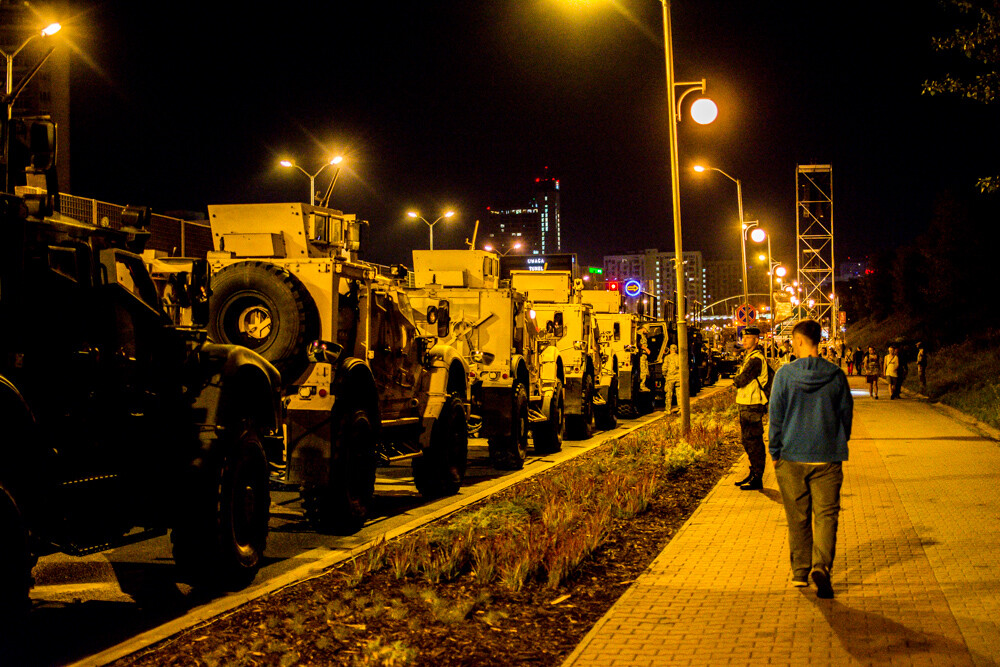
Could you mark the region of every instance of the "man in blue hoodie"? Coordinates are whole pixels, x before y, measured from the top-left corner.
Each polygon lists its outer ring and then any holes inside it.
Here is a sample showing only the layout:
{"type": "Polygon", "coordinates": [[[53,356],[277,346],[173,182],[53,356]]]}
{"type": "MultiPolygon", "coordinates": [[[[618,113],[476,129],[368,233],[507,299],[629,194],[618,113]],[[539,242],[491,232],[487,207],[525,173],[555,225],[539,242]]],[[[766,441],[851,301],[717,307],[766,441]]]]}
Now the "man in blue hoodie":
{"type": "Polygon", "coordinates": [[[780,368],[775,376],[769,406],[769,448],[787,517],[793,586],[807,587],[810,577],[817,588],[817,596],[826,599],[834,597],[830,580],[835,550],[843,475],[842,462],[847,460],[853,413],[853,401],[846,377],[838,366],[820,357],[818,347],[822,329],[815,320],[802,320],[792,330],[792,342],[796,360],[780,368]]]}

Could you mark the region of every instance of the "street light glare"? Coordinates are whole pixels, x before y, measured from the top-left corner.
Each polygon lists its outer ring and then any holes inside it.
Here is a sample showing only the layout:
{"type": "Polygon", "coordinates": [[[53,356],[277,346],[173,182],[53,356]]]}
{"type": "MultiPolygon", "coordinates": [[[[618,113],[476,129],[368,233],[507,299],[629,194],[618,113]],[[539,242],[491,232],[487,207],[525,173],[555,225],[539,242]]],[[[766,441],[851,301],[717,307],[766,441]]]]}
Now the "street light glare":
{"type": "Polygon", "coordinates": [[[787,269],[783,266],[778,266],[775,270],[776,275],[780,278],[783,278],[787,273],[787,269]]]}
{"type": "Polygon", "coordinates": [[[699,165],[695,165],[693,168],[695,172],[701,173],[705,171],[706,171],[706,167],[699,165]]]}
{"type": "Polygon", "coordinates": [[[406,215],[412,218],[416,218],[418,217],[418,213],[413,211],[409,211],[406,215]]]}
{"type": "Polygon", "coordinates": [[[449,211],[444,214],[444,217],[451,217],[455,215],[454,211],[449,211]]]}
{"type": "Polygon", "coordinates": [[[718,109],[716,105],[711,99],[705,98],[701,98],[694,101],[691,108],[691,116],[694,121],[700,124],[708,124],[714,121],[718,115],[718,109]]]}
{"type": "Polygon", "coordinates": [[[55,22],[45,27],[42,31],[42,36],[49,36],[53,35],[61,30],[61,23],[55,22]]]}
{"type": "Polygon", "coordinates": [[[331,165],[335,165],[340,163],[344,160],[342,156],[335,156],[330,162],[331,165]]]}
{"type": "Polygon", "coordinates": [[[758,227],[757,226],[750,234],[751,239],[755,242],[760,243],[764,241],[767,237],[766,231],[758,227]]]}
{"type": "Polygon", "coordinates": [[[293,167],[294,163],[290,160],[286,159],[283,159],[278,163],[282,166],[287,168],[289,167],[293,167]]]}
{"type": "Polygon", "coordinates": [[[487,252],[491,252],[493,251],[493,247],[490,245],[485,245],[484,248],[487,252]]]}

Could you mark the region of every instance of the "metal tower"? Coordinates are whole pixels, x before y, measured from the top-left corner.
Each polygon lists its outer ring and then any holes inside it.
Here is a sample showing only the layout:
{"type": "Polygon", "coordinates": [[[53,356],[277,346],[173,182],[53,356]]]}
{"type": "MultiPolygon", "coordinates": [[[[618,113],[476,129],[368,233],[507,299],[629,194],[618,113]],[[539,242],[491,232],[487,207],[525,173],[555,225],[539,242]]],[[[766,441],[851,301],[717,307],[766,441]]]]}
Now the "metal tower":
{"type": "Polygon", "coordinates": [[[800,293],[801,304],[807,308],[810,317],[819,321],[822,326],[829,327],[831,337],[835,336],[837,325],[836,300],[834,278],[834,239],[832,185],[832,165],[797,165],[796,186],[797,275],[800,293]]]}

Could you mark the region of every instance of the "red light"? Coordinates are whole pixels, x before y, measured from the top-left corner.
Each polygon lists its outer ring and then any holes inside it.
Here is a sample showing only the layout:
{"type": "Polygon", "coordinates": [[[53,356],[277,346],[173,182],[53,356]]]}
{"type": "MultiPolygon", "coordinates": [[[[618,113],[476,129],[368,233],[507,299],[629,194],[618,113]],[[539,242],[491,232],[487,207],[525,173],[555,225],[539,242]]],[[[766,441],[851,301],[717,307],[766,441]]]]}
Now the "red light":
{"type": "Polygon", "coordinates": [[[619,283],[615,281],[612,281],[607,283],[607,290],[610,291],[619,291],[620,287],[619,283]]]}
{"type": "Polygon", "coordinates": [[[540,178],[536,178],[536,183],[539,183],[541,179],[540,178]]]}
{"type": "Polygon", "coordinates": [[[503,379],[508,379],[508,377],[509,377],[507,373],[503,373],[502,376],[503,379]]]}
{"type": "Polygon", "coordinates": [[[320,388],[318,392],[319,397],[322,397],[320,398],[326,397],[328,393],[326,389],[320,388]]]}

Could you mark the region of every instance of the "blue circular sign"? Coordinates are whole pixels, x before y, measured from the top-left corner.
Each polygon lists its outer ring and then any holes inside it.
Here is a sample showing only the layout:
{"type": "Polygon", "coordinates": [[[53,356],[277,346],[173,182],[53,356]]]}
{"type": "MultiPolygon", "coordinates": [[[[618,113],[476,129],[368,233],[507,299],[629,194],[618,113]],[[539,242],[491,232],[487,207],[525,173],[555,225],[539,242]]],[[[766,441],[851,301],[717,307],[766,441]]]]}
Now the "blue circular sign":
{"type": "Polygon", "coordinates": [[[626,282],[624,286],[625,294],[631,297],[639,296],[641,289],[641,283],[637,280],[633,279],[626,282]]]}

